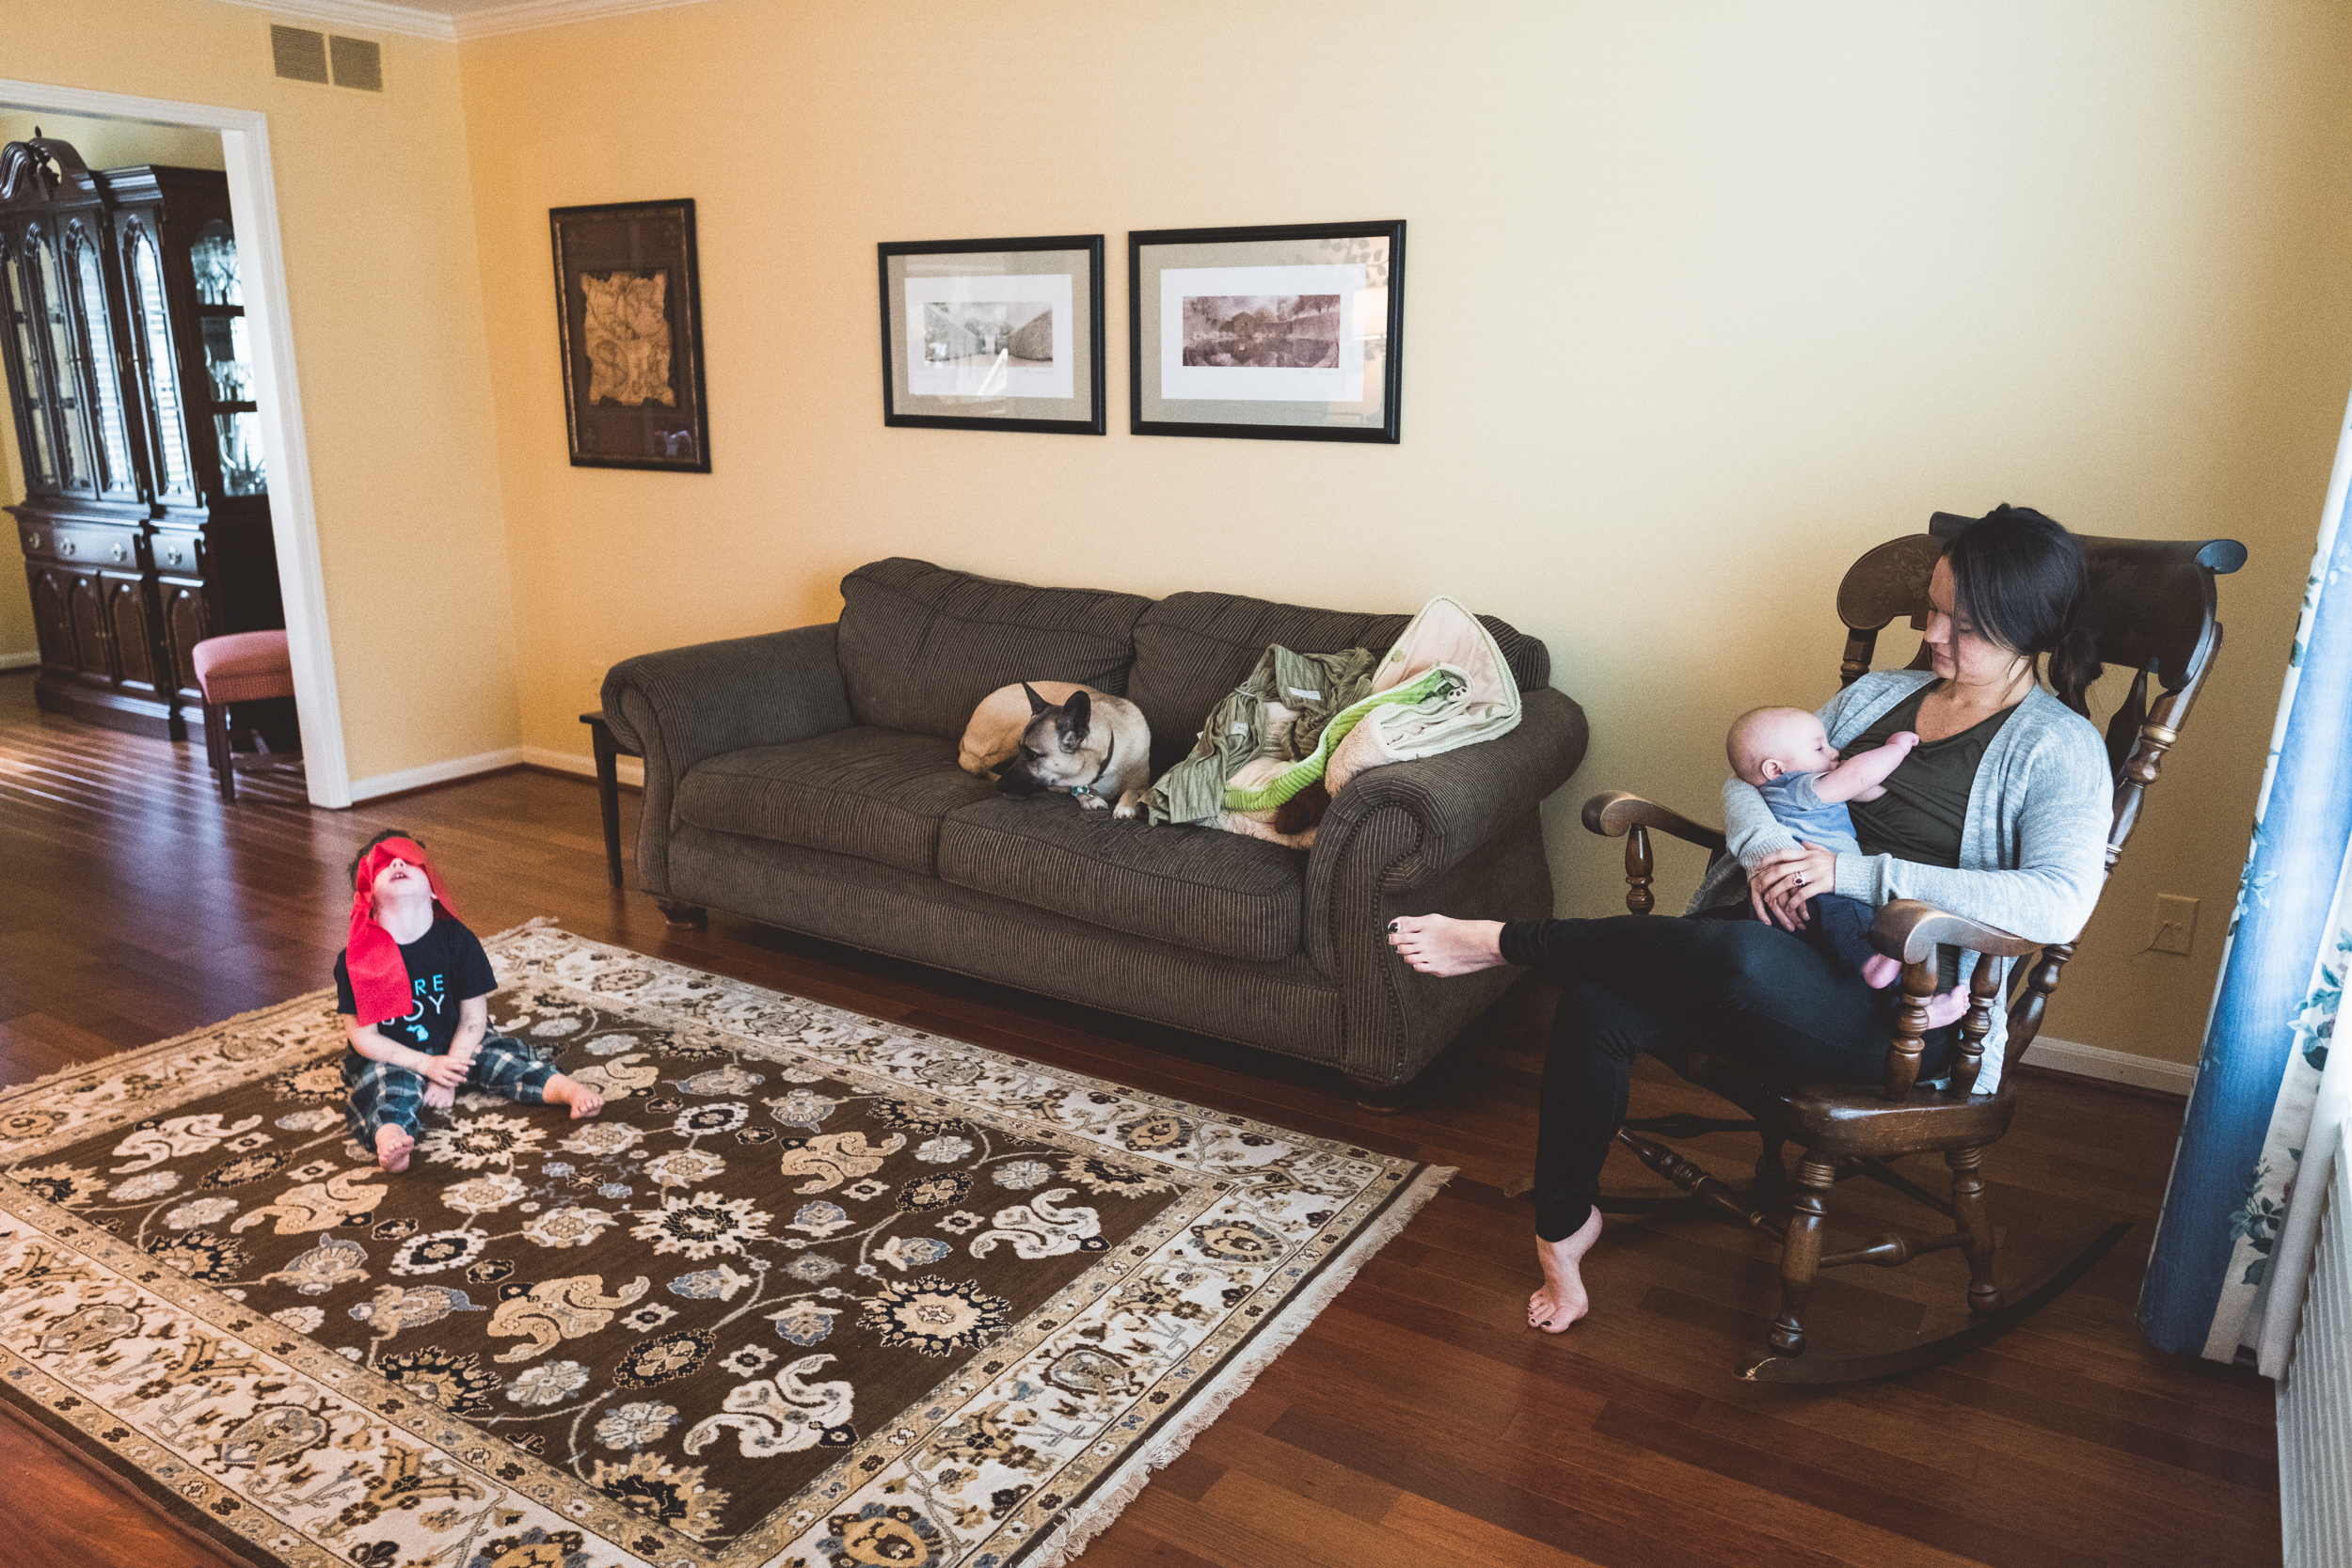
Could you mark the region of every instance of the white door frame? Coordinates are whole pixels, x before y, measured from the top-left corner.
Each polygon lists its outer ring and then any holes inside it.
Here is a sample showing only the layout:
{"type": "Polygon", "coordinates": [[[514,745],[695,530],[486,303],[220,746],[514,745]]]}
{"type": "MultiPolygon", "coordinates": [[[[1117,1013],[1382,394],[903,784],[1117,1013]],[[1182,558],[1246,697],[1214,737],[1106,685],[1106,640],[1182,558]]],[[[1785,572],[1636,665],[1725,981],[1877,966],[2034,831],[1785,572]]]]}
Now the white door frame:
{"type": "Polygon", "coordinates": [[[257,397],[269,484],[271,523],[286,619],[309,799],[315,806],[342,808],[352,801],[302,415],[265,113],[153,99],[0,78],[0,106],[220,132],[256,373],[257,397]]]}

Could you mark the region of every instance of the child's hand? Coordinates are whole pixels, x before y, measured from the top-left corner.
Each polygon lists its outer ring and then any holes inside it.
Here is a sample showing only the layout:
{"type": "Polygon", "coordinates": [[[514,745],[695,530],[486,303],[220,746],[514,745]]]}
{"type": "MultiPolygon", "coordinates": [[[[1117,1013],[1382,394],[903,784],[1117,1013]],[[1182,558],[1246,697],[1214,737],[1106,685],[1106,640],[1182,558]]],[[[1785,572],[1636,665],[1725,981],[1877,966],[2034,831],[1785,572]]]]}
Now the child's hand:
{"type": "Polygon", "coordinates": [[[444,1055],[429,1055],[419,1052],[419,1063],[414,1069],[423,1076],[434,1088],[453,1091],[470,1076],[471,1059],[444,1055]]]}
{"type": "Polygon", "coordinates": [[[1899,731],[1891,735],[1885,743],[1887,748],[1907,751],[1920,744],[1920,737],[1916,732],[1909,731],[1899,731]]]}

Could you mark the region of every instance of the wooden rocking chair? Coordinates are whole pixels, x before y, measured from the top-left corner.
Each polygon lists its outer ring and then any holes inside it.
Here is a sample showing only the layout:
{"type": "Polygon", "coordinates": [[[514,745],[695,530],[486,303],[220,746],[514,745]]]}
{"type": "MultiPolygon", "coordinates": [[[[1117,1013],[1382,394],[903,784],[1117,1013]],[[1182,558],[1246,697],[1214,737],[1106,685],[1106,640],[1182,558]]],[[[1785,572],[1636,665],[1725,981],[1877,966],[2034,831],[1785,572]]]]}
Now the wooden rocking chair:
{"type": "MultiPolygon", "coordinates": [[[[1999,986],[1999,963],[1979,962],[1947,1089],[1917,1085],[1928,1000],[1935,990],[1939,943],[1998,958],[2032,958],[2036,944],[1911,899],[1883,906],[1871,930],[1874,946],[1905,964],[1883,1086],[1773,1082],[1696,1047],[1667,1062],[1680,1076],[1739,1105],[1753,1120],[1721,1120],[1684,1115],[1628,1122],[1617,1138],[1687,1197],[1602,1199],[1606,1212],[1698,1207],[1781,1240],[1781,1308],[1765,1349],[1744,1358],[1739,1375],[1765,1382],[1836,1383],[1884,1377],[1934,1364],[1999,1337],[2071,1286],[2129,1229],[2120,1223],[2011,1295],[1995,1281],[1995,1235],[1979,1166],[1984,1151],[2008,1131],[2020,1094],[2017,1076],[2004,1070],[1994,1093],[1972,1094],[1999,986]],[[1883,1354],[1806,1355],[1805,1307],[1819,1270],[1864,1263],[1889,1268],[1948,1246],[1964,1248],[1970,1270],[1967,1326],[1883,1354]],[[1827,1201],[1836,1182],[1858,1174],[1883,1183],[1949,1218],[1954,1228],[1931,1235],[1887,1234],[1842,1250],[1823,1251],[1827,1201]],[[1765,1141],[1753,1184],[1743,1193],[1654,1139],[1756,1130],[1765,1141]],[[1952,1172],[1949,1202],[1890,1167],[1904,1155],[1940,1152],[1952,1172]],[[1804,1150],[1791,1195],[1780,1153],[1784,1142],[1804,1150]]],[[[2145,541],[2084,537],[2091,588],[2086,610],[2102,664],[2138,672],[2106,732],[2116,788],[2106,863],[2110,872],[2221,644],[2214,578],[2239,568],[2247,552],[2235,540],[2145,541]]],[[[1840,681],[1848,686],[1868,670],[1879,632],[1900,615],[1924,627],[1930,578],[1946,536],[1971,519],[1937,513],[1927,533],[1894,540],[1867,553],[1844,576],[1836,604],[1848,632],[1840,681]]],[[[1725,835],[1630,794],[1610,791],[1587,800],[1581,817],[1592,832],[1626,837],[1627,907],[1636,916],[1652,911],[1652,829],[1722,853],[1725,835]]],[[[2040,946],[2040,963],[2014,965],[2005,1063],[2014,1069],[2030,1046],[2074,943],[2040,946]]],[[[1909,668],[1929,667],[1924,642],[1909,668]]]]}

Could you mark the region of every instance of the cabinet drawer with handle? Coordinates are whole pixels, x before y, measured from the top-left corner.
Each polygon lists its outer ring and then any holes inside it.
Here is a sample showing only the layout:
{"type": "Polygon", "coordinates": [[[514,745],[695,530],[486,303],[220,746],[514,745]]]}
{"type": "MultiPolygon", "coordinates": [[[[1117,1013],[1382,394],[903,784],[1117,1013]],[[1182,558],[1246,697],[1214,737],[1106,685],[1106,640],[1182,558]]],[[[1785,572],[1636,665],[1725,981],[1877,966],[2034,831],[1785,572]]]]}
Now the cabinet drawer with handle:
{"type": "Polygon", "coordinates": [[[19,531],[26,558],[85,567],[140,569],[145,558],[142,532],[132,529],[51,524],[22,526],[19,531]]]}
{"type": "Polygon", "coordinates": [[[201,578],[205,571],[205,540],[201,534],[159,531],[150,537],[149,546],[156,570],[163,576],[201,578]]]}

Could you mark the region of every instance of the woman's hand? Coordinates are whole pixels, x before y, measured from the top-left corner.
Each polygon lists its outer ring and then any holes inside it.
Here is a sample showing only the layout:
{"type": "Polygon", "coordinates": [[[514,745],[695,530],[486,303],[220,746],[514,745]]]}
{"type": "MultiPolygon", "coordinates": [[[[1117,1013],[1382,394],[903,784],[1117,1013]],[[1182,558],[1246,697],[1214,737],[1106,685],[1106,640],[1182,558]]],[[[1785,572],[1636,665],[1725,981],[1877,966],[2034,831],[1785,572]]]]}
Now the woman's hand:
{"type": "Polygon", "coordinates": [[[1806,919],[1805,904],[1811,895],[1835,892],[1836,852],[1807,842],[1802,849],[1776,851],[1763,858],[1749,876],[1752,907],[1758,920],[1768,921],[1792,932],[1801,929],[1806,919]]]}

